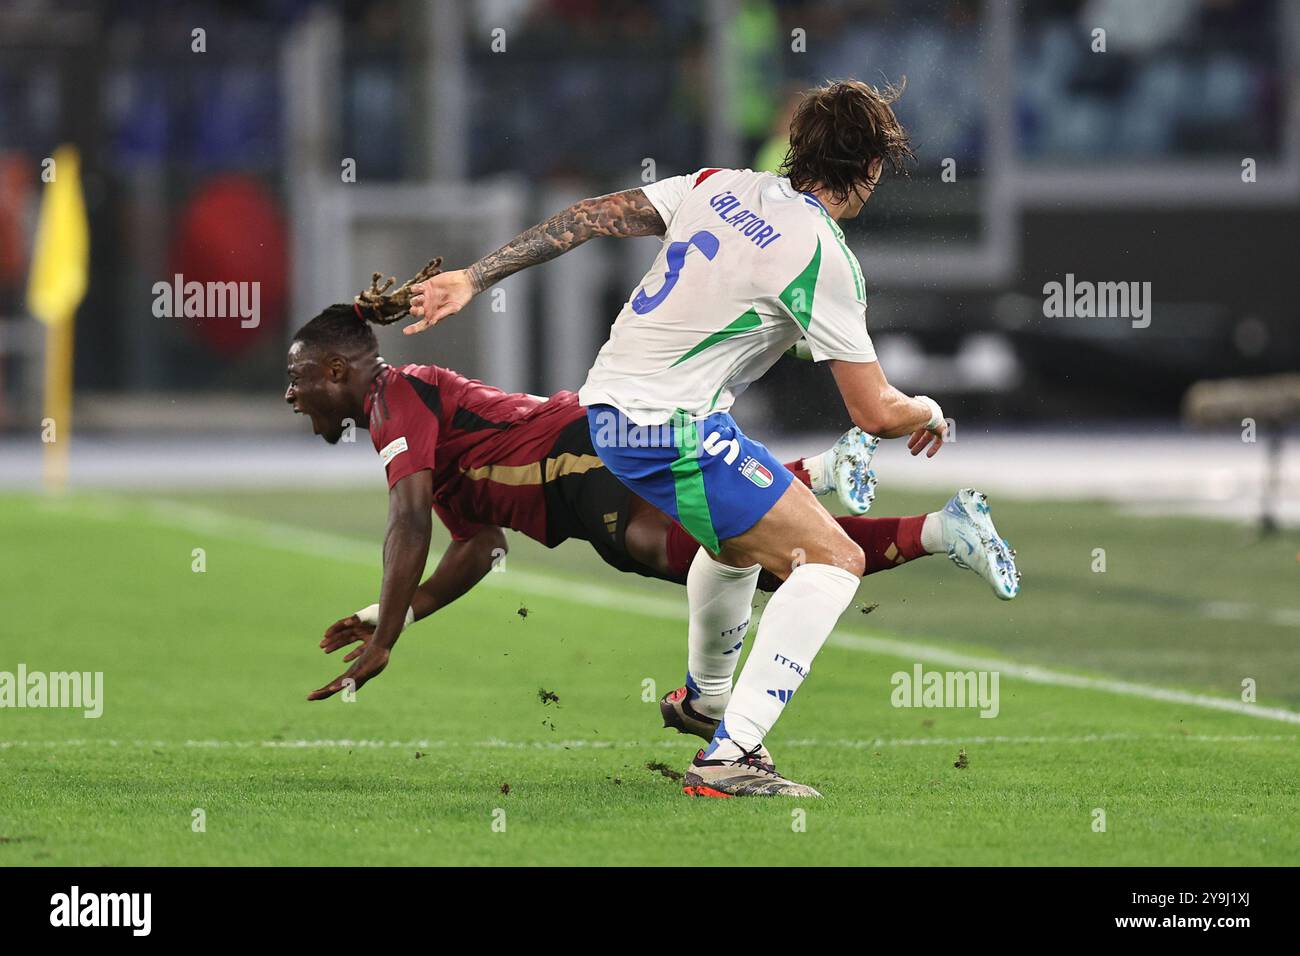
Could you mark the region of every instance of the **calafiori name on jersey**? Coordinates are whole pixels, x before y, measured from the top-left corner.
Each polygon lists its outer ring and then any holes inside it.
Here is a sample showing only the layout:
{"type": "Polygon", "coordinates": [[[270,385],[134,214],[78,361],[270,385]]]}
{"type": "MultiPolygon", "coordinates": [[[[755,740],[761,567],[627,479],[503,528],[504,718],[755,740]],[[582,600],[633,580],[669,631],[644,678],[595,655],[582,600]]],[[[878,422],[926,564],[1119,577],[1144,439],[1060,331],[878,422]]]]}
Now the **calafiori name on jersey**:
{"type": "Polygon", "coordinates": [[[710,200],[710,204],[725,222],[735,228],[761,248],[765,249],[782,236],[761,217],[747,209],[736,209],[740,204],[740,200],[728,190],[713,196],[710,200]]]}

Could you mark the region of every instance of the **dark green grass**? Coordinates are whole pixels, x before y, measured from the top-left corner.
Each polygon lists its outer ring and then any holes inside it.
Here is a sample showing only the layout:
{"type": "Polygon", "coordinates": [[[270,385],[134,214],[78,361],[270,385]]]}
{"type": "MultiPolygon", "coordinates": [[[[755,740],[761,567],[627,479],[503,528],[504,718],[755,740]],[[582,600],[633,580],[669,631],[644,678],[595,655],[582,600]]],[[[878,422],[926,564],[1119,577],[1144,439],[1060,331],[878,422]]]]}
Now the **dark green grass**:
{"type": "MultiPolygon", "coordinates": [[[[661,693],[680,679],[684,654],[681,589],[612,572],[576,543],[550,553],[514,537],[505,573],[403,637],[390,668],[352,703],[302,699],[342,668],[314,646],[327,623],[375,599],[383,493],[195,494],[162,509],[152,497],[0,498],[1,669],[104,671],[106,706],[98,721],[59,710],[0,710],[0,833],[0,864],[674,863],[704,847],[726,847],[724,863],[1057,864],[1295,864],[1300,843],[1296,725],[1094,691],[1029,684],[1003,676],[1000,716],[982,720],[973,711],[893,709],[888,678],[921,658],[870,654],[831,644],[770,741],[783,770],[824,790],[824,801],[691,801],[648,762],[684,770],[694,745],[659,728],[655,705],[641,700],[646,679],[661,693]],[[206,550],[207,572],[191,572],[192,549],[206,550]],[[207,832],[191,832],[194,809],[206,812],[207,832]],[[1105,810],[1107,832],[1092,832],[1093,810],[1105,810]],[[792,809],[806,810],[806,832],[794,832],[792,809]],[[492,830],[495,810],[504,810],[505,833],[492,830]],[[559,694],[559,704],[540,701],[541,688],[559,694]],[[970,765],[953,767],[962,746],[970,765]]],[[[1248,531],[1207,521],[1129,518],[1104,505],[1003,503],[994,512],[1026,563],[1026,594],[1010,605],[995,602],[975,578],[934,558],[868,580],[858,596],[877,610],[846,615],[842,628],[1047,666],[1237,698],[1243,676],[1258,680],[1262,705],[1295,707],[1300,679],[1295,628],[1269,616],[1295,607],[1296,540],[1251,543],[1248,531]],[[1205,616],[1211,601],[1246,605],[1242,621],[1205,616]],[[1092,548],[1107,549],[1107,573],[1091,572],[1092,548]]],[[[937,506],[922,496],[881,496],[880,514],[937,506]]]]}

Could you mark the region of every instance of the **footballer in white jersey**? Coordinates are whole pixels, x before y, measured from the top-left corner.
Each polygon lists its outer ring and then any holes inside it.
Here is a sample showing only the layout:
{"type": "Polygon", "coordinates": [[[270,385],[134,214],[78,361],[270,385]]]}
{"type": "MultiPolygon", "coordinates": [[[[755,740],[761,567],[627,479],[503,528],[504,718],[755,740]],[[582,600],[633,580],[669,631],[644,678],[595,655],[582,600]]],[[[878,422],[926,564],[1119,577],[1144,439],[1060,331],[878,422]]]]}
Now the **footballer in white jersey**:
{"type": "Polygon", "coordinates": [[[860,267],[838,227],[817,198],[794,189],[786,178],[751,170],[705,169],[642,188],[666,225],[663,246],[646,276],[624,305],[578,396],[584,405],[614,405],[639,425],[661,425],[681,411],[693,419],[728,410],[744,387],[761,377],[796,340],[805,336],[815,360],[875,361],[876,355],[866,328],[865,282],[860,267]]]}
{"type": "Polygon", "coordinates": [[[886,166],[897,171],[913,157],[907,134],[890,106],[902,90],[847,80],[808,90],[793,114],[783,175],[713,168],[573,204],[467,268],[420,282],[410,298],[411,335],[460,310],[472,297],[506,276],[559,255],[596,236],[663,236],[664,242],[644,281],[630,294],[581,391],[593,445],[602,463],[631,491],[681,523],[702,546],[688,572],[688,666],[684,700],[700,715],[720,720],[708,748],[699,752],[684,778],[684,792],[695,796],[820,795],[778,774],[762,741],[809,673],[815,656],[855,593],[865,565],[863,551],[764,446],[745,435],[728,414],[736,397],[802,335],[815,359],[829,366],[854,425],[881,438],[908,436],[911,452],[933,455],[943,443],[947,423],[933,399],[903,395],[886,381],[866,330],[865,280],[835,221],[856,216],[875,190],[886,166]],[[746,631],[760,567],[784,580],[767,605],[753,648],[733,689],[732,675],[746,631]]]}

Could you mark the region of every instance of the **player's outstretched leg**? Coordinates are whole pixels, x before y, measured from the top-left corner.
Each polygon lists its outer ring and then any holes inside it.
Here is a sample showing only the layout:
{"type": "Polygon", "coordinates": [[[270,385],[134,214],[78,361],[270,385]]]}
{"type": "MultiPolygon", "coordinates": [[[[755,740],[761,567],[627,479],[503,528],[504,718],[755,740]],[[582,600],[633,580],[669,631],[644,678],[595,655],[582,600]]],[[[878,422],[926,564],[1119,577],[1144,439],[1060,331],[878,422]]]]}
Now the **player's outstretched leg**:
{"type": "MultiPolygon", "coordinates": [[[[972,489],[961,489],[941,510],[926,514],[900,517],[863,517],[843,516],[836,519],[843,531],[864,550],[866,575],[889,569],[930,554],[946,554],[960,567],[968,569],[981,576],[1001,600],[1012,600],[1019,592],[1019,575],[1015,561],[1015,552],[998,533],[993,525],[986,495],[972,489]]],[[[770,589],[770,583],[760,579],[760,588],[770,589]]]]}
{"type": "MultiPolygon", "coordinates": [[[[861,548],[865,559],[864,576],[888,570],[930,554],[948,554],[957,565],[980,575],[999,599],[1010,600],[1019,595],[1019,578],[1015,552],[993,526],[987,498],[972,489],[963,489],[940,511],[909,516],[889,517],[838,516],[834,519],[849,538],[861,548]]],[[[666,555],[661,559],[667,580],[683,581],[700,546],[683,528],[665,517],[653,531],[656,553],[666,555]]],[[[703,723],[669,718],[668,709],[681,710],[677,703],[692,696],[690,688],[683,686],[669,693],[660,701],[666,724],[711,740],[714,721],[703,723]]],[[[782,579],[766,570],[759,575],[758,588],[768,593],[776,590],[782,579]]]]}
{"type": "Polygon", "coordinates": [[[1019,593],[1021,576],[1015,561],[1016,553],[998,533],[992,522],[987,496],[974,489],[966,488],[958,491],[941,511],[927,515],[921,534],[923,548],[932,553],[945,552],[957,567],[969,569],[982,577],[990,586],[996,596],[1003,600],[1013,600],[1019,593]]]}

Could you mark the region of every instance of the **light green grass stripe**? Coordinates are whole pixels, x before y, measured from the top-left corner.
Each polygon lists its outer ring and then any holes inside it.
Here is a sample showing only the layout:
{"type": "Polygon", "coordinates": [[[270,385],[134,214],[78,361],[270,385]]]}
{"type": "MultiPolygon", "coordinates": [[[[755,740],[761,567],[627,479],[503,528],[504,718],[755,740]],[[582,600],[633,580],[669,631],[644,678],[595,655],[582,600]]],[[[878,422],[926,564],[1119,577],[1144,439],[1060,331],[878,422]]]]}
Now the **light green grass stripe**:
{"type": "MultiPolygon", "coordinates": [[[[978,656],[902,639],[834,633],[829,642],[838,648],[976,670],[997,670],[1013,680],[1127,696],[1300,725],[1300,712],[1151,685],[1074,674],[1008,660],[978,656]]],[[[230,516],[222,512],[169,501],[136,507],[109,500],[102,511],[90,502],[64,503],[59,506],[71,514],[110,520],[124,520],[143,515],[162,525],[217,534],[237,541],[315,558],[357,561],[373,567],[381,563],[379,545],[370,546],[344,536],[230,516]]],[[[591,606],[680,621],[686,617],[685,601],[676,602],[631,591],[546,573],[512,570],[504,575],[485,575],[484,584],[591,606]]]]}
{"type": "Polygon", "coordinates": [[[970,670],[998,671],[1012,678],[1038,684],[1084,689],[1223,711],[1259,718],[1300,724],[1300,713],[1276,707],[1267,707],[1241,701],[1105,678],[1095,678],[1061,672],[1005,660],[975,656],[931,646],[874,637],[835,634],[831,639],[836,646],[875,653],[899,653],[905,646],[908,655],[930,662],[970,670]]]}

